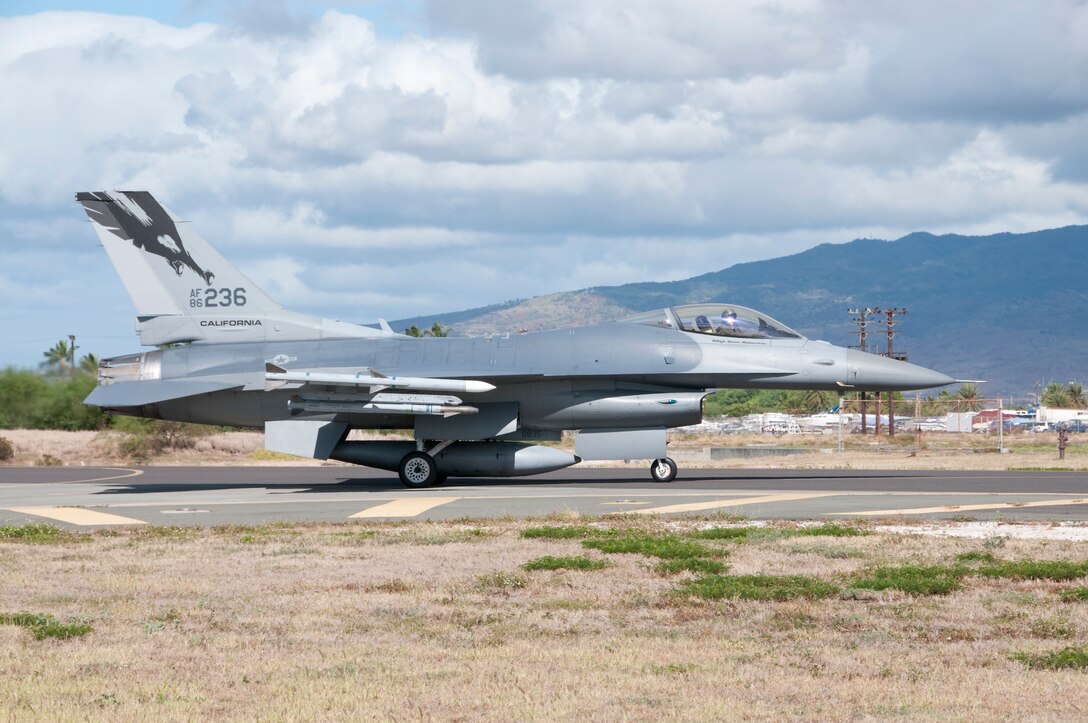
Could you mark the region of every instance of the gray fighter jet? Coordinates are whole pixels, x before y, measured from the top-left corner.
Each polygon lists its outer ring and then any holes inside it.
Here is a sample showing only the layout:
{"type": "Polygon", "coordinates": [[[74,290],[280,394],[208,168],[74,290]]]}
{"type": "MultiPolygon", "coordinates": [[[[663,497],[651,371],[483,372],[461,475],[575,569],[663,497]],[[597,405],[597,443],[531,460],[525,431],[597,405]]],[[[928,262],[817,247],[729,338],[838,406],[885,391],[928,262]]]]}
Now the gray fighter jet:
{"type": "Polygon", "coordinates": [[[647,459],[653,479],[666,483],[676,476],[676,465],[666,454],[666,429],[701,422],[703,397],[716,388],[752,388],[878,391],[923,389],[952,383],[951,377],[919,366],[808,339],[767,315],[735,304],[713,303],[664,308],[601,325],[515,335],[418,339],[396,333],[383,321],[375,328],[312,317],[283,309],[147,192],[84,192],[77,195],[135,305],[138,334],[143,346],[180,345],[101,361],[97,386],[84,402],[114,413],[169,420],[265,429],[267,449],[308,457],[333,459],[395,471],[407,487],[420,488],[441,484],[448,476],[509,477],[553,471],[586,460],[647,459]],[[416,441],[359,441],[347,439],[352,429],[410,429],[416,441]],[[558,441],[565,430],[574,430],[576,455],[541,443],[558,441]]]}

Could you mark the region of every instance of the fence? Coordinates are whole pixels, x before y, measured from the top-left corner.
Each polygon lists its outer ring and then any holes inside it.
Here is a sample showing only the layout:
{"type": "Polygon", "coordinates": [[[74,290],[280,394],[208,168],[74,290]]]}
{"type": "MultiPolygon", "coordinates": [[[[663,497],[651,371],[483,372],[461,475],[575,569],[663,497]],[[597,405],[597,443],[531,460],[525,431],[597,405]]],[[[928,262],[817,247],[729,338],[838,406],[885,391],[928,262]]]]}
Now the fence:
{"type": "Polygon", "coordinates": [[[912,399],[892,399],[875,397],[868,399],[842,399],[839,408],[839,448],[846,446],[848,437],[857,435],[888,444],[915,444],[920,448],[931,446],[1006,450],[1006,435],[1044,431],[1029,411],[1006,408],[1004,399],[923,399],[918,394],[912,399]]]}

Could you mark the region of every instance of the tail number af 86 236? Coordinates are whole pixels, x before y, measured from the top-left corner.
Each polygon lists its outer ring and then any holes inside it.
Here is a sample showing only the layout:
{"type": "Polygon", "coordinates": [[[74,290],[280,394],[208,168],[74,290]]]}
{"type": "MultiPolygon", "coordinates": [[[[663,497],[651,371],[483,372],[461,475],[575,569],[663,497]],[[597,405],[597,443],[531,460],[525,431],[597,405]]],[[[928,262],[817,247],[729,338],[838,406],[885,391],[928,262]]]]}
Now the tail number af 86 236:
{"type": "Polygon", "coordinates": [[[243,286],[235,288],[222,288],[192,289],[190,295],[190,308],[199,308],[241,307],[246,305],[246,290],[243,286]]]}

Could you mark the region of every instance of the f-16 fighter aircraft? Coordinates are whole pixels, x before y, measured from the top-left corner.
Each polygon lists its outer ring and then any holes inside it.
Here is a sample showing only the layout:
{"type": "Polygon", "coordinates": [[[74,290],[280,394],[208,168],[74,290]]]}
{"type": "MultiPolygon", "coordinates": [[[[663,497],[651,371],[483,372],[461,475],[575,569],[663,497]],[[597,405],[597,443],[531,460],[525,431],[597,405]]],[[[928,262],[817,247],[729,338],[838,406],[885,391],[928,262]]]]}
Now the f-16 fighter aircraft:
{"type": "Polygon", "coordinates": [[[503,477],[529,475],[565,468],[584,460],[647,459],[653,480],[669,482],[678,469],[666,452],[666,429],[701,422],[703,397],[716,388],[751,388],[880,391],[925,389],[954,382],[949,376],[912,364],[810,340],[767,315],[733,303],[711,303],[659,309],[603,325],[513,335],[419,339],[396,333],[382,320],[378,329],[286,311],[147,192],[82,192],[77,195],[137,309],[136,329],[143,346],[181,345],[103,360],[99,366],[98,385],[84,402],[117,413],[158,419],[264,429],[267,449],[307,457],[339,460],[397,472],[406,487],[423,488],[440,484],[449,476],[503,477]],[[415,441],[349,441],[352,429],[410,429],[415,441]],[[565,430],[575,431],[575,454],[539,442],[557,442],[565,430]]]}

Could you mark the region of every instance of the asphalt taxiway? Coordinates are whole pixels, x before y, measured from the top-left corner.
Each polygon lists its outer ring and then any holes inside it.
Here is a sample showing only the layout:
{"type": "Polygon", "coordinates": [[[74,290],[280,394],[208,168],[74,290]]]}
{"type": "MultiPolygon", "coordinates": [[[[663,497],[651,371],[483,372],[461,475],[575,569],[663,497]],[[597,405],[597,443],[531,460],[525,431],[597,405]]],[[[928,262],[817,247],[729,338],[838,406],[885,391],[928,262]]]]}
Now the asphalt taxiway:
{"type": "Polygon", "coordinates": [[[1028,471],[915,471],[687,469],[671,484],[654,483],[643,469],[577,468],[521,479],[452,479],[440,488],[405,490],[394,474],[365,468],[311,467],[123,467],[0,468],[0,526],[48,522],[75,529],[121,525],[210,525],[391,519],[527,518],[565,512],[593,515],[624,514],[656,515],[729,513],[759,519],[931,518],[1088,521],[1088,473],[1028,471]]]}

